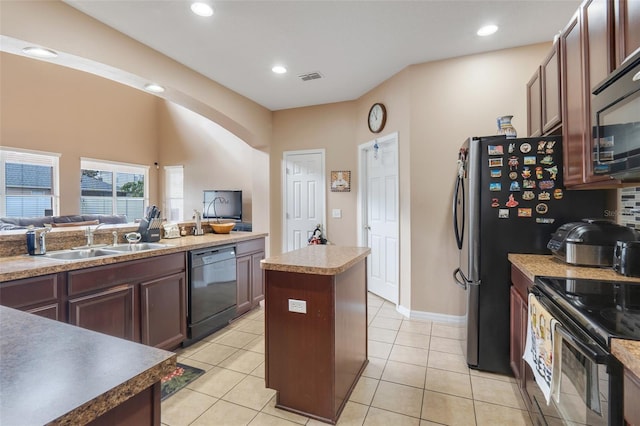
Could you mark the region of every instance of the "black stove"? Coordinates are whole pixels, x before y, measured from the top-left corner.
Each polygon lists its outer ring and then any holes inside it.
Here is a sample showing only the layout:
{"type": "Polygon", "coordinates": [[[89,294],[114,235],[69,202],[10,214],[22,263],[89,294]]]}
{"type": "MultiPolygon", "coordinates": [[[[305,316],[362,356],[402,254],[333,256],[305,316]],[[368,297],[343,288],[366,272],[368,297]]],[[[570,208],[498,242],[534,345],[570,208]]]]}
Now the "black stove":
{"type": "Polygon", "coordinates": [[[574,321],[584,329],[604,347],[609,348],[610,339],[615,337],[636,340],[640,340],[640,283],[617,281],[608,281],[585,279],[575,279],[544,277],[536,280],[536,286],[542,291],[574,321]]]}

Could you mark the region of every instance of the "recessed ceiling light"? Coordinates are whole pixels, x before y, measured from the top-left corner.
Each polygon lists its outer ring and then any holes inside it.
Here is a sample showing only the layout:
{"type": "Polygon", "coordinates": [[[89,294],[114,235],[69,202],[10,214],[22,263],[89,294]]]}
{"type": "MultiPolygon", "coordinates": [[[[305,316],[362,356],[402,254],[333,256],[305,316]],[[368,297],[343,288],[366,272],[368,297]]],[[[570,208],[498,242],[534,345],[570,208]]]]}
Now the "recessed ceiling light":
{"type": "Polygon", "coordinates": [[[161,93],[165,91],[165,88],[157,84],[149,83],[144,86],[145,90],[155,93],[161,93]]]}
{"type": "Polygon", "coordinates": [[[28,55],[41,58],[54,58],[58,56],[57,52],[52,50],[40,47],[30,46],[32,47],[26,47],[21,50],[28,55]]]}
{"type": "Polygon", "coordinates": [[[285,67],[280,65],[277,65],[272,67],[272,71],[277,74],[283,74],[287,72],[287,70],[285,67]]]}
{"type": "Polygon", "coordinates": [[[487,36],[495,33],[498,29],[499,28],[495,25],[487,25],[482,27],[477,31],[477,35],[480,36],[487,36]]]}
{"type": "Polygon", "coordinates": [[[213,15],[214,12],[211,6],[205,3],[201,2],[195,2],[190,5],[192,12],[199,16],[205,17],[209,17],[213,15]]]}

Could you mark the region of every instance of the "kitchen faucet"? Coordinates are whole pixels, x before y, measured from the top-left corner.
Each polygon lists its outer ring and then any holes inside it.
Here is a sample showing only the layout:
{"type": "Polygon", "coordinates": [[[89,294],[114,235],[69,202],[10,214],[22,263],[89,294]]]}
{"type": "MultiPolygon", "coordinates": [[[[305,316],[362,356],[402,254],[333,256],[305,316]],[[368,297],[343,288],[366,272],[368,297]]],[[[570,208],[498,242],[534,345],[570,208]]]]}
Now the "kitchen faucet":
{"type": "Polygon", "coordinates": [[[92,230],[90,226],[87,226],[86,230],[85,231],[85,235],[87,238],[87,242],[86,246],[89,247],[93,246],[93,240],[95,231],[105,223],[100,223],[92,230]]]}

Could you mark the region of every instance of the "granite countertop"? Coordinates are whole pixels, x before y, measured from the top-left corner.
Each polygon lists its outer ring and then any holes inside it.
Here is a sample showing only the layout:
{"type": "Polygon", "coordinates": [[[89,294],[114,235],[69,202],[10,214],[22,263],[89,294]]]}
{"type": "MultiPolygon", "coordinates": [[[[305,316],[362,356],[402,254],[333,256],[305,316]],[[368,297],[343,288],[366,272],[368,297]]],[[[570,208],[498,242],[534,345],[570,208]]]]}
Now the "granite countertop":
{"type": "Polygon", "coordinates": [[[37,256],[22,255],[5,257],[0,257],[0,282],[8,281],[42,275],[49,274],[90,267],[112,264],[125,261],[145,258],[226,244],[266,237],[268,233],[252,232],[232,232],[228,234],[215,234],[209,233],[199,236],[188,236],[172,239],[163,239],[158,242],[170,245],[170,247],[132,253],[124,253],[111,256],[106,256],[70,261],[63,261],[37,256]]]}
{"type": "Polygon", "coordinates": [[[268,258],[261,261],[261,268],[267,270],[300,273],[323,275],[336,275],[349,269],[350,267],[370,254],[371,250],[366,247],[349,247],[330,245],[311,245],[299,249],[268,258]]]}
{"type": "Polygon", "coordinates": [[[570,265],[562,262],[551,255],[514,254],[510,253],[508,256],[508,260],[519,269],[532,281],[537,277],[543,276],[569,278],[584,279],[592,279],[618,281],[640,282],[640,278],[628,277],[617,273],[610,268],[586,267],[570,265]]]}
{"type": "Polygon", "coordinates": [[[621,361],[624,366],[633,373],[636,377],[640,377],[640,341],[635,341],[620,339],[611,339],[611,349],[614,356],[621,361]]]}
{"type": "MultiPolygon", "coordinates": [[[[634,277],[628,277],[618,274],[610,268],[583,267],[566,264],[550,255],[513,254],[509,253],[508,257],[509,261],[520,270],[533,282],[536,277],[547,276],[566,278],[591,279],[617,281],[640,282],[640,278],[634,277]]],[[[614,356],[621,361],[624,366],[633,372],[636,376],[640,377],[640,341],[634,341],[622,339],[612,339],[611,344],[611,350],[614,356]]]]}
{"type": "Polygon", "coordinates": [[[8,308],[0,306],[0,425],[34,424],[43,425],[52,422],[60,424],[85,424],[147,388],[175,369],[177,356],[170,352],[146,346],[8,308]]]}

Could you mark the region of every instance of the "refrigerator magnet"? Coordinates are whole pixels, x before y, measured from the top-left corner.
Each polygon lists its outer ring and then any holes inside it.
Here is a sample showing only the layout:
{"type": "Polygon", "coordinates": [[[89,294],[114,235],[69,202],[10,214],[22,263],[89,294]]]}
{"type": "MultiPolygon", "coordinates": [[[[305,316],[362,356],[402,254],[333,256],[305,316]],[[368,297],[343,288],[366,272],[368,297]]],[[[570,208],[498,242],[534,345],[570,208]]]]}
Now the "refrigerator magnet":
{"type": "Polygon", "coordinates": [[[544,154],[545,148],[547,141],[543,141],[545,140],[538,142],[537,152],[540,154],[544,154]]]}
{"type": "Polygon", "coordinates": [[[549,189],[553,189],[555,185],[555,182],[552,180],[544,180],[539,182],[539,188],[544,190],[549,189]]]}
{"type": "Polygon", "coordinates": [[[532,147],[531,146],[529,143],[522,143],[520,147],[520,151],[525,154],[530,152],[532,147]]]}
{"type": "Polygon", "coordinates": [[[509,217],[509,210],[507,209],[499,209],[498,213],[498,217],[502,219],[510,218],[509,217]]]}
{"type": "Polygon", "coordinates": [[[501,169],[492,169],[491,168],[490,173],[491,178],[499,178],[502,176],[502,172],[501,169]]]}
{"type": "Polygon", "coordinates": [[[520,204],[514,199],[514,198],[513,194],[510,194],[508,198],[508,200],[505,205],[510,208],[515,207],[520,204]]]}
{"type": "Polygon", "coordinates": [[[525,156],[523,160],[523,164],[526,165],[535,165],[537,160],[536,161],[536,156],[525,156]]]}
{"type": "Polygon", "coordinates": [[[540,162],[541,164],[550,166],[554,164],[553,157],[550,155],[545,155],[541,161],[540,162]]]}
{"type": "Polygon", "coordinates": [[[502,167],[503,165],[503,160],[500,156],[499,158],[489,158],[488,160],[490,169],[492,167],[502,167]]]}
{"type": "Polygon", "coordinates": [[[508,175],[511,180],[514,180],[518,178],[518,176],[517,172],[513,171],[508,174],[510,175],[508,175]]]}
{"type": "Polygon", "coordinates": [[[536,223],[546,224],[550,224],[554,223],[555,219],[553,218],[542,218],[538,217],[537,219],[536,217],[536,223]]]}
{"type": "Polygon", "coordinates": [[[492,198],[491,206],[492,208],[496,208],[499,207],[499,202],[498,198],[492,198]]]}
{"type": "Polygon", "coordinates": [[[535,195],[533,191],[524,191],[522,197],[523,200],[528,201],[533,200],[535,197],[535,195]]]}
{"type": "Polygon", "coordinates": [[[562,189],[558,189],[560,188],[556,189],[555,188],[553,195],[554,199],[556,199],[558,200],[563,198],[563,193],[562,189]]]}
{"type": "Polygon", "coordinates": [[[516,192],[521,190],[520,185],[518,181],[512,181],[510,185],[510,191],[512,192],[516,192]]]}
{"type": "Polygon", "coordinates": [[[530,208],[518,208],[518,217],[532,217],[532,209],[530,208]]]}
{"type": "Polygon", "coordinates": [[[556,180],[558,171],[557,165],[552,167],[548,168],[545,168],[546,171],[550,173],[550,179],[552,180],[556,180]]]}
{"type": "Polygon", "coordinates": [[[543,201],[545,201],[550,200],[550,196],[549,192],[545,191],[542,191],[542,192],[538,194],[538,200],[543,201]]]}
{"type": "Polygon", "coordinates": [[[489,190],[492,191],[496,192],[497,191],[501,191],[501,183],[499,182],[493,182],[489,184],[489,190]]]}
{"type": "Polygon", "coordinates": [[[508,164],[510,168],[510,170],[516,170],[519,164],[519,160],[518,157],[514,156],[510,156],[508,160],[508,164]]]}
{"type": "Polygon", "coordinates": [[[488,145],[488,155],[502,155],[504,154],[502,145],[488,145]]]}
{"type": "Polygon", "coordinates": [[[542,215],[547,213],[548,211],[548,205],[544,203],[538,203],[535,208],[537,213],[542,215]]]}
{"type": "Polygon", "coordinates": [[[536,181],[531,179],[526,179],[524,180],[523,181],[523,185],[522,185],[524,189],[535,189],[536,187],[536,181]]]}
{"type": "Polygon", "coordinates": [[[522,171],[521,176],[525,179],[529,179],[531,176],[531,172],[530,167],[526,166],[525,166],[522,171]]]}
{"type": "Polygon", "coordinates": [[[515,148],[515,143],[509,143],[508,148],[508,153],[510,154],[514,152],[515,148]]]}
{"type": "Polygon", "coordinates": [[[553,148],[556,142],[557,141],[548,141],[546,144],[545,153],[548,154],[553,154],[554,151],[553,148]]]}
{"type": "Polygon", "coordinates": [[[536,179],[540,180],[543,179],[543,168],[541,166],[537,166],[535,170],[536,174],[536,179]]]}

